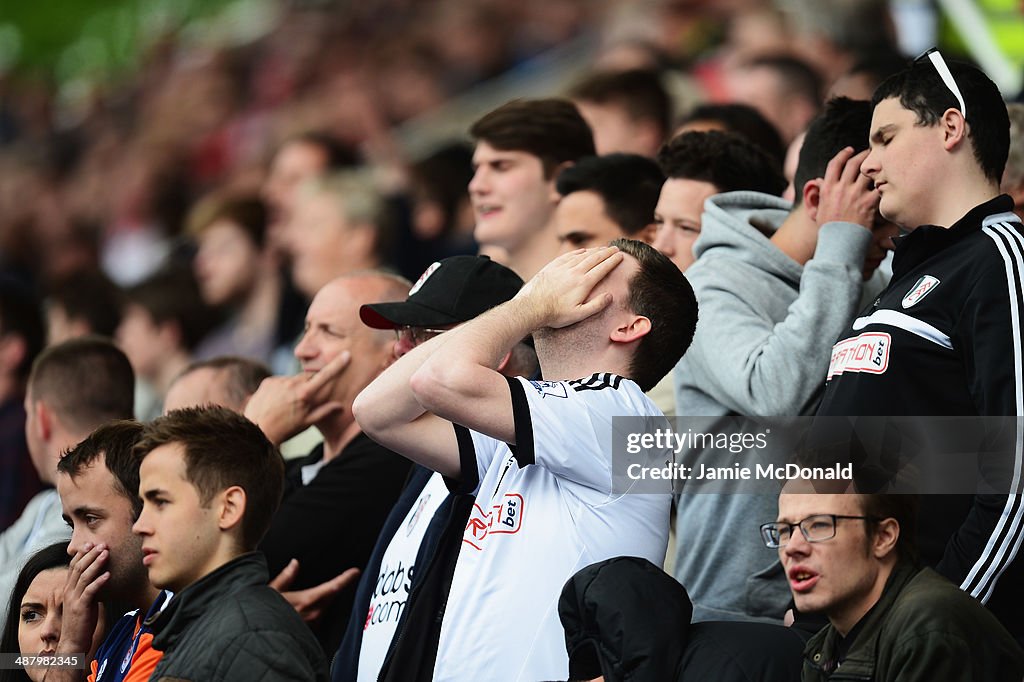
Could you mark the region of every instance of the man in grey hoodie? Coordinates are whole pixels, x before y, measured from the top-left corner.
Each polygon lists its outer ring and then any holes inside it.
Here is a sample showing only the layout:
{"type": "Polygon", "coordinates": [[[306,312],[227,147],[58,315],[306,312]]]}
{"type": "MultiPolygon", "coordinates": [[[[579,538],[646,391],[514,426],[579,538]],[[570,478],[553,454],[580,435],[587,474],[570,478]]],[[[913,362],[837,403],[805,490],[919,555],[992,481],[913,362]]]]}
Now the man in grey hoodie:
{"type": "MultiPolygon", "coordinates": [[[[703,310],[693,345],[675,371],[677,413],[686,416],[792,416],[813,414],[821,395],[832,344],[850,322],[862,298],[862,289],[883,259],[897,228],[879,217],[877,192],[859,169],[866,152],[871,113],[869,103],[840,98],[832,100],[808,130],[795,177],[797,197],[793,205],[777,197],[753,192],[732,192],[711,197],[705,204],[701,236],[695,245],[696,262],[687,272],[703,310]]],[[[773,496],[746,494],[683,494],[678,503],[676,575],[694,602],[694,620],[781,620],[790,594],[780,564],[764,555],[757,538],[744,529],[750,518],[773,509],[773,496]]]]}

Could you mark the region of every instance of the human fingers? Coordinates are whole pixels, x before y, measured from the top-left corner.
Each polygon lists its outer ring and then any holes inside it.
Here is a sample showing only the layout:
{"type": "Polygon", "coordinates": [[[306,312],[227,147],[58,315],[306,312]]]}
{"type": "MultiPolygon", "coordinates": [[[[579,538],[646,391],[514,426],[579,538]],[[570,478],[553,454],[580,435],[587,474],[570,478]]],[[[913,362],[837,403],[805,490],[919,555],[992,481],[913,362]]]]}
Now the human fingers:
{"type": "Polygon", "coordinates": [[[268,583],[268,586],[279,592],[285,592],[294,581],[297,576],[299,568],[299,563],[297,559],[293,558],[288,563],[276,577],[268,583]]]}
{"type": "Polygon", "coordinates": [[[322,388],[337,378],[348,365],[351,359],[351,353],[348,351],[343,351],[310,377],[305,386],[307,395],[311,395],[316,393],[322,388]]]}
{"type": "Polygon", "coordinates": [[[865,149],[860,152],[850,157],[845,164],[843,168],[842,181],[848,184],[859,184],[866,188],[870,187],[870,178],[860,172],[860,166],[867,157],[869,153],[869,149],[865,149]]]}
{"type": "Polygon", "coordinates": [[[839,181],[846,169],[847,163],[854,154],[853,147],[847,146],[842,149],[828,162],[823,179],[827,183],[833,184],[839,181]]]}

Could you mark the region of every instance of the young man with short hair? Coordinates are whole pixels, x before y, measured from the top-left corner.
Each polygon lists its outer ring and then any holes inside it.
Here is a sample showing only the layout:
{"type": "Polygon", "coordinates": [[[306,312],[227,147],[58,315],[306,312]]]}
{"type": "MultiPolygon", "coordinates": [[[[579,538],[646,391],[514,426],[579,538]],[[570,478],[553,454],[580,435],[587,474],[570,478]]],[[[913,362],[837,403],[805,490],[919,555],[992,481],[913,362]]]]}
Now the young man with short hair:
{"type": "Polygon", "coordinates": [[[593,131],[597,154],[629,153],[652,157],[668,136],[673,109],[672,99],[656,70],[632,69],[624,71],[597,72],[586,77],[570,89],[569,95],[593,131]]]}
{"type": "MultiPolygon", "coordinates": [[[[947,61],[933,50],[881,84],[873,96],[869,152],[859,168],[880,195],[880,214],[910,231],[896,246],[891,284],[847,328],[833,348],[819,416],[881,415],[904,416],[1024,416],[1024,352],[1020,311],[1024,303],[1020,265],[1024,248],[1024,228],[1013,210],[1013,201],[998,189],[1010,145],[1007,109],[996,85],[976,67],[947,61]],[[862,343],[871,349],[865,362],[863,354],[844,352],[862,343]]],[[[988,606],[1018,641],[1024,641],[1024,564],[1018,556],[1024,527],[1024,498],[1018,479],[1005,495],[925,496],[923,536],[940,550],[925,558],[940,573],[988,606]]]]}
{"type": "MultiPolygon", "coordinates": [[[[60,495],[64,519],[73,531],[67,552],[73,557],[65,594],[63,626],[56,653],[79,653],[87,649],[100,613],[100,602],[112,601],[132,608],[111,629],[91,664],[88,680],[94,682],[113,680],[128,682],[148,680],[162,654],[151,646],[153,637],[149,621],[170,599],[171,593],[152,587],[142,561],[141,540],[130,530],[143,505],[138,493],[138,465],[133,449],[144,429],[139,422],[116,419],[100,427],[66,453],[58,463],[57,489],[60,495]]],[[[81,679],[76,675],[61,679],[81,679]]]]}
{"type": "Polygon", "coordinates": [[[595,153],[591,130],[572,103],[557,99],[513,100],[490,112],[472,125],[470,132],[476,142],[473,160],[475,171],[468,188],[477,223],[473,234],[483,254],[492,256],[527,281],[558,253],[558,243],[550,221],[559,197],[554,185],[559,172],[581,158],[595,153]]]}
{"type": "Polygon", "coordinates": [[[433,677],[438,680],[490,679],[496,674],[507,680],[565,679],[569,667],[555,605],[564,582],[584,565],[624,553],[662,563],[667,542],[670,498],[666,495],[639,495],[613,490],[610,451],[613,416],[633,415],[660,418],[662,413],[642,394],[660,380],[687,348],[696,322],[696,301],[685,278],[667,258],[642,242],[618,239],[612,246],[571,252],[553,260],[510,301],[418,346],[398,360],[359,395],[353,407],[357,420],[372,437],[453,480],[454,489],[477,496],[473,513],[466,527],[442,622],[433,677]],[[545,381],[503,377],[496,369],[510,349],[532,332],[545,381]]]}
{"type": "Polygon", "coordinates": [[[284,472],[281,456],[256,425],[227,408],[211,407],[178,410],[148,424],[135,451],[141,462],[139,491],[144,507],[132,530],[142,538],[143,563],[154,586],[176,592],[168,604],[148,623],[154,635],[153,646],[164,653],[153,674],[153,679],[224,679],[327,680],[327,669],[322,651],[306,625],[284,599],[267,585],[268,576],[265,558],[255,551],[280,501],[284,472]]]}
{"type": "Polygon", "coordinates": [[[652,245],[667,256],[684,272],[695,261],[694,244],[702,231],[702,215],[706,199],[717,194],[742,190],[778,196],[787,185],[776,163],[757,145],[737,135],[718,131],[683,133],[665,144],[658,153],[657,161],[666,178],[655,207],[654,220],[656,229],[652,245]]]}
{"type": "Polygon", "coordinates": [[[807,642],[801,679],[805,682],[844,679],[909,682],[931,680],[995,681],[1016,682],[1024,675],[1024,652],[992,614],[934,571],[917,567],[913,539],[916,510],[913,495],[800,494],[784,492],[779,496],[777,521],[760,526],[766,546],[777,549],[789,582],[795,604],[801,612],[826,614],[830,624],[807,642]]]}
{"type": "MultiPolygon", "coordinates": [[[[111,419],[131,419],[134,388],[134,375],[127,357],[108,340],[98,337],[81,337],[51,347],[42,352],[33,363],[25,399],[26,420],[25,431],[30,454],[40,479],[51,485],[56,482],[58,462],[63,453],[83,439],[96,428],[111,419]]],[[[62,517],[60,498],[53,488],[37,493],[16,522],[0,535],[0,608],[5,608],[21,562],[38,548],[69,538],[68,528],[62,517]]]]}
{"type": "MultiPolygon", "coordinates": [[[[877,196],[856,169],[865,153],[853,158],[853,150],[865,147],[870,115],[868,103],[834,99],[808,130],[797,173],[799,197],[794,205],[768,193],[736,192],[711,197],[706,204],[696,262],[687,273],[704,308],[693,346],[675,370],[677,413],[688,416],[722,417],[722,429],[734,414],[755,417],[812,415],[820,396],[829,347],[854,315],[862,299],[863,282],[884,256],[883,240],[894,235],[896,227],[878,218],[877,196]]],[[[678,550],[675,575],[686,587],[694,606],[695,620],[765,620],[781,622],[789,598],[784,579],[774,559],[763,552],[754,537],[737,532],[733,543],[712,542],[722,528],[737,529],[772,512],[776,501],[772,495],[687,494],[685,487],[677,505],[678,550]],[[703,546],[705,551],[692,552],[692,546],[703,546]]]]}
{"type": "Polygon", "coordinates": [[[635,239],[649,244],[653,240],[655,229],[653,218],[660,191],[665,179],[656,163],[649,158],[635,154],[616,153],[603,156],[587,157],[562,171],[555,186],[561,197],[553,217],[554,227],[561,254],[575,249],[604,246],[616,239],[623,238],[635,239]]]}

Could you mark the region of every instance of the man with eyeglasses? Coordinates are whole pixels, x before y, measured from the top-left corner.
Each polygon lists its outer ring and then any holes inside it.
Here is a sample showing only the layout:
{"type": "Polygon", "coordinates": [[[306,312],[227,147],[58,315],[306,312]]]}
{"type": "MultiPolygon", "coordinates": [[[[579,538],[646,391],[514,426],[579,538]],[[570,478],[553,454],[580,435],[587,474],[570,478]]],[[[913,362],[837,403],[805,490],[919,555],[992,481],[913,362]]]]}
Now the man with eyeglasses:
{"type": "Polygon", "coordinates": [[[807,641],[801,678],[804,682],[845,679],[881,681],[1019,681],[1024,673],[1024,652],[988,610],[929,568],[919,568],[913,534],[917,513],[917,499],[908,495],[804,494],[782,491],[777,520],[760,526],[765,545],[778,551],[797,608],[802,612],[825,614],[830,624],[807,641]]]}
{"type": "MultiPolygon", "coordinates": [[[[945,60],[932,50],[903,71],[884,81],[874,93],[869,152],[859,168],[880,193],[880,213],[910,232],[897,241],[891,284],[861,313],[833,347],[819,416],[881,415],[898,416],[1024,416],[1024,336],[1020,317],[1024,309],[1021,263],[1024,258],[1024,230],[1008,195],[1000,195],[999,184],[1008,153],[1009,125],[1006,107],[997,86],[978,68],[945,60]]],[[[924,557],[936,570],[990,608],[1019,642],[1024,642],[1024,571],[1018,554],[1024,535],[1024,501],[1019,477],[1000,491],[1010,495],[925,496],[921,547],[936,549],[924,557]]]]}

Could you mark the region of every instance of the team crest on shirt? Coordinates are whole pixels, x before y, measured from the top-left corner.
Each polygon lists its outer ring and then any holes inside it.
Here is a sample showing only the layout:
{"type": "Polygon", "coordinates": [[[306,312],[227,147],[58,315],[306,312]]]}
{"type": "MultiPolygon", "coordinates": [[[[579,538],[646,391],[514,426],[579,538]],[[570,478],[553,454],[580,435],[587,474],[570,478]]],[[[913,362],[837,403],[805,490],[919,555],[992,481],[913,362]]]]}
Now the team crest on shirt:
{"type": "Polygon", "coordinates": [[[562,382],[544,381],[535,381],[531,380],[530,383],[542,397],[552,396],[562,398],[568,398],[566,385],[562,382]]]}
{"type": "Polygon", "coordinates": [[[498,502],[494,504],[486,511],[475,502],[464,532],[463,542],[478,550],[483,550],[485,541],[489,536],[499,534],[513,534],[518,533],[522,526],[524,509],[524,500],[521,494],[514,493],[506,493],[498,502]]]}
{"type": "Polygon", "coordinates": [[[441,263],[435,261],[424,271],[413,286],[409,291],[407,296],[411,296],[418,292],[427,280],[441,265],[441,263]]]}
{"type": "Polygon", "coordinates": [[[920,301],[940,284],[940,280],[930,275],[923,275],[914,285],[902,300],[901,304],[904,309],[908,309],[920,301]]]}

